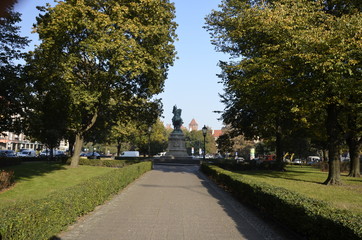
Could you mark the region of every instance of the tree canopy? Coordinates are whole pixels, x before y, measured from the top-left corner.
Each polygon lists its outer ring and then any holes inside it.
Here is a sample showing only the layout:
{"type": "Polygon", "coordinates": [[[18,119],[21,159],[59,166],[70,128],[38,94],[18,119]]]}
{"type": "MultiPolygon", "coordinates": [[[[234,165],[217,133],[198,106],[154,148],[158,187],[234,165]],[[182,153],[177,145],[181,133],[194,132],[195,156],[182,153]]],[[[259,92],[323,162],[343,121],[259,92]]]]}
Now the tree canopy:
{"type": "MultiPolygon", "coordinates": [[[[278,0],[272,1],[253,1],[231,0],[222,2],[220,11],[214,11],[206,18],[207,26],[217,50],[228,53],[237,60],[221,63],[223,73],[221,75],[226,90],[222,99],[226,106],[223,116],[224,123],[231,124],[235,130],[250,138],[257,136],[270,139],[274,135],[277,148],[277,158],[281,159],[283,152],[283,146],[278,146],[278,140],[304,128],[309,128],[316,125],[323,126],[328,145],[330,164],[330,173],[326,183],[339,184],[339,148],[343,141],[343,133],[340,121],[341,114],[346,107],[351,105],[351,96],[359,96],[361,89],[361,61],[362,21],[360,3],[352,0],[346,7],[343,1],[278,0]]],[[[361,100],[357,100],[351,106],[356,107],[361,104],[361,100]]]]}
{"type": "Polygon", "coordinates": [[[128,114],[133,118],[131,109],[138,106],[142,108],[149,102],[158,102],[151,99],[156,94],[162,92],[168,69],[173,62],[175,55],[173,43],[175,37],[174,6],[168,0],[134,1],[97,0],[85,1],[66,0],[60,1],[53,7],[49,6],[40,8],[45,14],[38,16],[35,28],[42,43],[33,52],[28,62],[36,94],[40,93],[36,86],[45,86],[44,90],[56,85],[64,89],[69,100],[67,119],[69,130],[73,132],[76,137],[75,150],[72,160],[72,166],[77,166],[78,162],[80,149],[85,135],[94,125],[102,112],[119,110],[118,114],[128,114]]]}
{"type": "Polygon", "coordinates": [[[21,120],[21,116],[24,104],[23,100],[23,96],[26,95],[25,82],[21,79],[22,69],[22,65],[18,62],[24,57],[23,49],[27,46],[28,42],[27,38],[20,36],[20,27],[16,25],[21,21],[21,14],[14,12],[12,8],[8,8],[6,16],[0,16],[0,107],[0,134],[4,131],[12,131],[19,132],[19,123],[21,120]]]}

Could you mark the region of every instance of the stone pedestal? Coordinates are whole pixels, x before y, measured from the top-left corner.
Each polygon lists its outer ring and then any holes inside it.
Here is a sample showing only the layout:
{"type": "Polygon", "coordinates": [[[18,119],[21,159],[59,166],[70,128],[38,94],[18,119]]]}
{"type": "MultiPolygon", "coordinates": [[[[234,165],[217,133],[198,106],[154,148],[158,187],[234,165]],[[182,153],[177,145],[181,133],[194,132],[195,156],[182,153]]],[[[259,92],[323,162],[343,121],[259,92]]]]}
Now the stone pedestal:
{"type": "Polygon", "coordinates": [[[166,158],[188,158],[189,156],[187,153],[185,143],[185,137],[182,131],[180,130],[174,130],[171,134],[169,138],[168,147],[168,149],[165,155],[166,158]]]}

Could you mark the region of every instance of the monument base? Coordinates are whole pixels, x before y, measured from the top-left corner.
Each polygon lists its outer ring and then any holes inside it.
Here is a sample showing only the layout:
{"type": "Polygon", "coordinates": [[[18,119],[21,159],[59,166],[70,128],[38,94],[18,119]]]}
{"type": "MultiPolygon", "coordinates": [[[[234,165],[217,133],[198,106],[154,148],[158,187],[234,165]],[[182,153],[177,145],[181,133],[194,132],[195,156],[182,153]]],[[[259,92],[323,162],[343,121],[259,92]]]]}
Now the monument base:
{"type": "Polygon", "coordinates": [[[191,157],[183,158],[177,157],[179,158],[169,158],[164,156],[162,157],[153,159],[153,163],[157,165],[195,165],[199,165],[200,163],[200,159],[195,159],[191,157]]]}
{"type": "Polygon", "coordinates": [[[171,159],[182,158],[189,158],[189,156],[187,153],[185,143],[185,138],[183,132],[180,130],[174,130],[171,134],[169,138],[168,147],[168,149],[165,155],[165,158],[171,159]]]}

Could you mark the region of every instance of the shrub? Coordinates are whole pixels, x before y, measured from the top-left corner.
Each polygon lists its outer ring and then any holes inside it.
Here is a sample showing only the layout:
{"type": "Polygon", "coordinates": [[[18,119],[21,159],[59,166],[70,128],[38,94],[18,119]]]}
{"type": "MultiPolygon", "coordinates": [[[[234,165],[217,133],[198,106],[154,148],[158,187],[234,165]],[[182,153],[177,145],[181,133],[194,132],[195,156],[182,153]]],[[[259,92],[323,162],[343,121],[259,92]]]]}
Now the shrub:
{"type": "MultiPolygon", "coordinates": [[[[211,162],[215,165],[228,170],[235,171],[256,170],[276,170],[280,168],[280,167],[276,161],[264,161],[258,162],[254,160],[239,162],[233,159],[232,160],[228,159],[213,159],[211,162]]],[[[285,166],[285,163],[283,163],[283,166],[285,166]]]]}
{"type": "Polygon", "coordinates": [[[362,239],[362,216],[353,214],[352,212],[334,209],[325,202],[312,199],[286,189],[270,185],[266,183],[248,179],[239,174],[228,171],[215,166],[203,164],[200,169],[217,182],[222,184],[232,191],[235,196],[242,201],[259,209],[265,213],[284,223],[293,230],[303,235],[309,239],[327,239],[331,240],[348,239],[362,239]]]}
{"type": "Polygon", "coordinates": [[[126,166],[132,164],[138,163],[141,161],[137,160],[130,161],[126,160],[116,160],[98,159],[94,159],[80,158],[79,163],[81,165],[99,166],[110,167],[114,167],[118,168],[126,166]]]}
{"type": "Polygon", "coordinates": [[[1,170],[0,173],[0,191],[1,191],[13,185],[14,181],[14,172],[12,171],[6,172],[8,171],[1,170]]]}
{"type": "Polygon", "coordinates": [[[0,239],[5,240],[15,239],[19,240],[38,239],[49,239],[77,220],[77,218],[93,210],[98,205],[102,204],[108,199],[144,173],[150,170],[152,166],[151,162],[144,162],[118,169],[104,175],[95,177],[75,186],[53,193],[42,199],[27,201],[22,201],[0,207],[0,239]]]}

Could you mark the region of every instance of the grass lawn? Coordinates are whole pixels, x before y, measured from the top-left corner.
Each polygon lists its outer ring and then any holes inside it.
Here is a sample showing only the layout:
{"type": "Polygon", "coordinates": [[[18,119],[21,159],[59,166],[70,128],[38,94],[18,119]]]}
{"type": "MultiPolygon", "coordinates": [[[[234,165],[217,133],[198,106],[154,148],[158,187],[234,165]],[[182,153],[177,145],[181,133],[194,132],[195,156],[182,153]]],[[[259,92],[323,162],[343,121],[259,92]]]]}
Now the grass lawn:
{"type": "Polygon", "coordinates": [[[320,171],[321,170],[308,166],[287,166],[287,172],[265,171],[247,171],[239,172],[244,176],[253,179],[256,181],[262,181],[277,186],[285,188],[312,198],[322,200],[328,202],[334,206],[341,209],[347,209],[359,214],[362,214],[362,178],[353,178],[345,176],[347,174],[342,174],[342,179],[343,185],[339,186],[335,186],[323,185],[322,183],[327,179],[328,173],[320,171]]]}
{"type": "Polygon", "coordinates": [[[38,199],[46,196],[52,192],[72,186],[87,180],[95,176],[101,175],[114,170],[115,169],[103,167],[81,166],[77,168],[69,168],[68,166],[55,163],[23,163],[23,164],[6,168],[4,170],[13,170],[15,175],[15,185],[11,188],[0,193],[0,202],[3,204],[20,200],[33,199],[38,199]]]}

